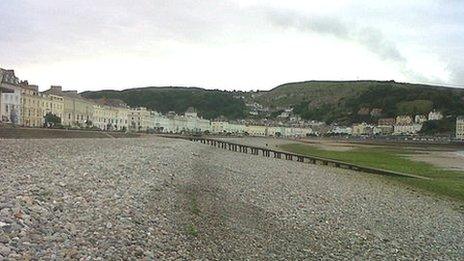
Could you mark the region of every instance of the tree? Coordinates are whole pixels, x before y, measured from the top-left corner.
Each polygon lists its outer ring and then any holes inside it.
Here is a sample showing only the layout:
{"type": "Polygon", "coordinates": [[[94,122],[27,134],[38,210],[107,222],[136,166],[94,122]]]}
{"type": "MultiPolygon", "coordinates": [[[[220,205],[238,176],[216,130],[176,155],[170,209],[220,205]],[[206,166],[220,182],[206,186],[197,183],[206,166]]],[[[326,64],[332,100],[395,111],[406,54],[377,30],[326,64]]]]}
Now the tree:
{"type": "Polygon", "coordinates": [[[455,118],[443,118],[445,119],[429,121],[425,122],[420,132],[422,134],[430,135],[443,134],[448,134],[453,133],[456,127],[455,122],[455,118]]]}
{"type": "Polygon", "coordinates": [[[44,117],[45,122],[45,126],[47,127],[51,127],[61,125],[61,118],[52,113],[47,113],[44,117]]]}

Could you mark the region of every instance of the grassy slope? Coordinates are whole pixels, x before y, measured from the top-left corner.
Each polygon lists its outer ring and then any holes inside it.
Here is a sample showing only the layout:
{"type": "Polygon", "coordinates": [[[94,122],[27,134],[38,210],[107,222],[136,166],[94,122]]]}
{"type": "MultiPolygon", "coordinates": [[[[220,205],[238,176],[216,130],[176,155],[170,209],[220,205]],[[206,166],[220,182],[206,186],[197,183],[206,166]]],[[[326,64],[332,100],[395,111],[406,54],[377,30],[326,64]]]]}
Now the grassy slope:
{"type": "Polygon", "coordinates": [[[262,104],[273,108],[294,107],[296,113],[306,119],[314,119],[329,122],[335,121],[344,124],[349,124],[355,122],[376,122],[378,118],[367,116],[361,116],[356,113],[362,108],[370,109],[377,108],[382,110],[382,117],[390,117],[403,114],[413,115],[420,114],[426,114],[433,109],[437,109],[448,115],[456,116],[464,114],[464,89],[451,88],[407,83],[399,83],[391,81],[309,81],[304,82],[284,84],[271,90],[254,94],[255,100],[262,104]]]}
{"type": "Polygon", "coordinates": [[[399,88],[406,90],[412,91],[424,89],[439,91],[444,91],[451,90],[461,94],[464,90],[450,88],[437,86],[407,83],[400,83],[392,81],[307,81],[305,82],[301,82],[289,83],[278,86],[272,90],[259,92],[256,99],[264,104],[269,105],[275,104],[279,106],[287,106],[295,104],[305,100],[313,101],[314,100],[323,99],[323,102],[328,102],[335,105],[339,100],[358,96],[362,93],[372,88],[380,87],[399,88]]]}
{"type": "Polygon", "coordinates": [[[183,113],[191,106],[198,110],[199,115],[209,119],[213,119],[222,115],[231,119],[242,118],[244,117],[245,106],[243,101],[234,97],[234,93],[225,91],[213,90],[207,90],[199,88],[171,87],[148,87],[144,88],[129,89],[121,91],[116,91],[112,90],[93,92],[86,92],[82,94],[85,98],[96,99],[103,98],[118,99],[123,101],[132,107],[142,106],[159,112],[166,113],[169,111],[174,111],[178,113],[183,113]]]}
{"type": "Polygon", "coordinates": [[[281,145],[280,148],[285,150],[302,154],[329,158],[357,164],[418,175],[433,178],[430,180],[420,180],[396,177],[390,177],[393,179],[424,190],[441,195],[464,201],[464,172],[444,170],[427,163],[417,162],[406,158],[405,155],[413,152],[407,150],[394,148],[358,148],[348,151],[331,151],[319,149],[310,145],[296,144],[281,145]]]}
{"type": "Polygon", "coordinates": [[[365,81],[353,82],[347,81],[343,82],[333,81],[309,81],[307,82],[290,83],[281,85],[269,91],[261,92],[257,95],[256,100],[261,103],[268,106],[274,106],[276,107],[281,106],[285,107],[294,105],[306,100],[313,101],[315,106],[326,103],[333,104],[337,103],[340,99],[360,94],[369,88],[374,82],[365,81]]]}

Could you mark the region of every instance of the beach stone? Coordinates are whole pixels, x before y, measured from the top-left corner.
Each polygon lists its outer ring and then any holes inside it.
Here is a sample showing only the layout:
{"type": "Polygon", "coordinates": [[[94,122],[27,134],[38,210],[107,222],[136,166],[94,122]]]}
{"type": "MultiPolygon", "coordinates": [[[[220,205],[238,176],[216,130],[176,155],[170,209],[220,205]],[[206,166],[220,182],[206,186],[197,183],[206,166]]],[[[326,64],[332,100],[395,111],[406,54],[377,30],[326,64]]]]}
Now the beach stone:
{"type": "Polygon", "coordinates": [[[6,246],[2,243],[0,243],[0,256],[1,254],[4,258],[5,257],[9,255],[11,251],[9,247],[6,246]]]}
{"type": "MultiPolygon", "coordinates": [[[[40,260],[124,260],[128,259],[157,260],[336,260],[354,259],[367,260],[391,259],[460,260],[464,257],[464,247],[462,243],[464,214],[459,205],[449,200],[432,196],[389,181],[379,176],[326,166],[319,166],[234,152],[184,140],[148,136],[132,139],[0,140],[0,169],[9,171],[0,171],[0,246],[4,247],[0,255],[0,259],[22,260],[28,258],[40,260]]],[[[229,140],[262,146],[264,140],[252,138],[231,139],[229,140]]],[[[264,143],[271,147],[286,140],[266,139],[264,143]]]]}

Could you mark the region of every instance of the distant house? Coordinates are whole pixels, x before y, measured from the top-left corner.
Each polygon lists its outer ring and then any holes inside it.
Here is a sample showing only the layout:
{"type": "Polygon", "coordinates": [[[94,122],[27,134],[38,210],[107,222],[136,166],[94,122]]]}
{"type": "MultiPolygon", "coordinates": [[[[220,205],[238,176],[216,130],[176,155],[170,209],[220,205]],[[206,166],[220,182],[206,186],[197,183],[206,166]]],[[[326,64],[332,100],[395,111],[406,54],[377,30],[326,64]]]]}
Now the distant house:
{"type": "Polygon", "coordinates": [[[373,117],[380,117],[382,115],[383,111],[383,110],[379,108],[375,108],[371,110],[370,115],[373,117]]]}
{"type": "Polygon", "coordinates": [[[414,121],[416,123],[420,124],[426,122],[428,120],[426,116],[424,115],[416,115],[414,121]]]}
{"type": "Polygon", "coordinates": [[[292,122],[297,122],[301,121],[301,117],[298,115],[294,114],[290,116],[289,120],[292,122]]]}
{"type": "Polygon", "coordinates": [[[282,113],[277,116],[277,118],[284,119],[289,118],[291,114],[291,113],[287,111],[283,111],[282,113]]]}
{"type": "Polygon", "coordinates": [[[431,111],[428,116],[428,120],[432,121],[433,120],[439,120],[443,119],[443,116],[441,112],[437,111],[433,110],[435,111],[431,111]]]}
{"type": "Polygon", "coordinates": [[[396,125],[409,125],[413,123],[412,117],[407,115],[403,115],[401,116],[397,116],[396,119],[396,125]]]}
{"type": "Polygon", "coordinates": [[[266,136],[267,134],[267,128],[266,126],[254,125],[249,125],[245,127],[245,131],[251,136],[266,136]]]}
{"type": "Polygon", "coordinates": [[[457,117],[456,124],[456,138],[459,139],[464,140],[464,116],[459,116],[461,117],[457,117]]]}
{"type": "Polygon", "coordinates": [[[15,75],[14,70],[6,70],[0,68],[0,122],[8,122],[16,124],[21,124],[21,89],[19,86],[19,79],[15,75]]]}
{"type": "Polygon", "coordinates": [[[259,112],[255,110],[251,110],[249,113],[250,115],[254,115],[255,116],[259,115],[259,112]]]}
{"type": "Polygon", "coordinates": [[[397,116],[396,119],[396,123],[394,126],[394,130],[393,134],[398,135],[406,135],[417,134],[422,128],[423,123],[414,123],[412,117],[407,115],[402,115],[404,116],[397,116]]]}
{"type": "Polygon", "coordinates": [[[277,118],[284,119],[291,118],[289,117],[293,116],[293,108],[286,108],[282,113],[277,116],[277,118]]]}
{"type": "Polygon", "coordinates": [[[370,114],[370,109],[366,107],[363,107],[359,109],[357,113],[359,115],[363,115],[365,116],[370,114]]]}
{"type": "Polygon", "coordinates": [[[395,118],[382,118],[378,120],[378,125],[381,126],[392,126],[396,124],[396,122],[395,118]]]}
{"type": "Polygon", "coordinates": [[[377,134],[388,135],[393,133],[394,131],[394,125],[380,125],[376,127],[376,132],[377,134]]]}
{"type": "Polygon", "coordinates": [[[402,124],[400,125],[398,124],[394,126],[394,134],[397,135],[409,135],[416,134],[421,130],[423,125],[422,124],[412,123],[410,124],[402,124]]]}
{"type": "Polygon", "coordinates": [[[219,120],[217,121],[212,121],[211,124],[212,133],[223,133],[228,131],[228,129],[229,123],[226,121],[219,120]]]}
{"type": "Polygon", "coordinates": [[[352,133],[352,129],[351,127],[337,126],[333,126],[331,130],[327,133],[339,135],[351,135],[352,133]]]}
{"type": "Polygon", "coordinates": [[[352,130],[352,135],[354,136],[369,135],[373,134],[373,126],[371,126],[365,123],[359,123],[361,124],[357,124],[353,125],[352,130]]]}
{"type": "Polygon", "coordinates": [[[395,118],[383,118],[378,120],[378,125],[376,130],[378,133],[379,134],[387,135],[388,134],[392,134],[394,130],[394,126],[396,122],[395,118]]]}
{"type": "Polygon", "coordinates": [[[196,117],[198,116],[196,111],[194,107],[189,107],[186,111],[184,115],[187,117],[197,118],[196,117]]]}

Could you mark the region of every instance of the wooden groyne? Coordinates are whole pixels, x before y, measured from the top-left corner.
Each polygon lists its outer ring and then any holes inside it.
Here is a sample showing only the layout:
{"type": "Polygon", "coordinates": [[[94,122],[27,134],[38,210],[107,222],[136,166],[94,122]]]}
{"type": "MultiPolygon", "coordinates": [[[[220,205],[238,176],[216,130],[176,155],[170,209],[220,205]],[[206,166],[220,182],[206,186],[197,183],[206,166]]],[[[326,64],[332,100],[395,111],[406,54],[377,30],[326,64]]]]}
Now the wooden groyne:
{"type": "Polygon", "coordinates": [[[431,179],[429,178],[411,174],[388,170],[364,166],[322,157],[303,155],[289,152],[266,148],[235,143],[227,141],[201,137],[185,136],[181,136],[159,135],[163,137],[172,138],[183,139],[208,145],[218,148],[229,150],[235,152],[253,155],[260,155],[266,157],[270,157],[305,163],[330,166],[368,173],[392,176],[396,176],[420,179],[431,179]]]}

